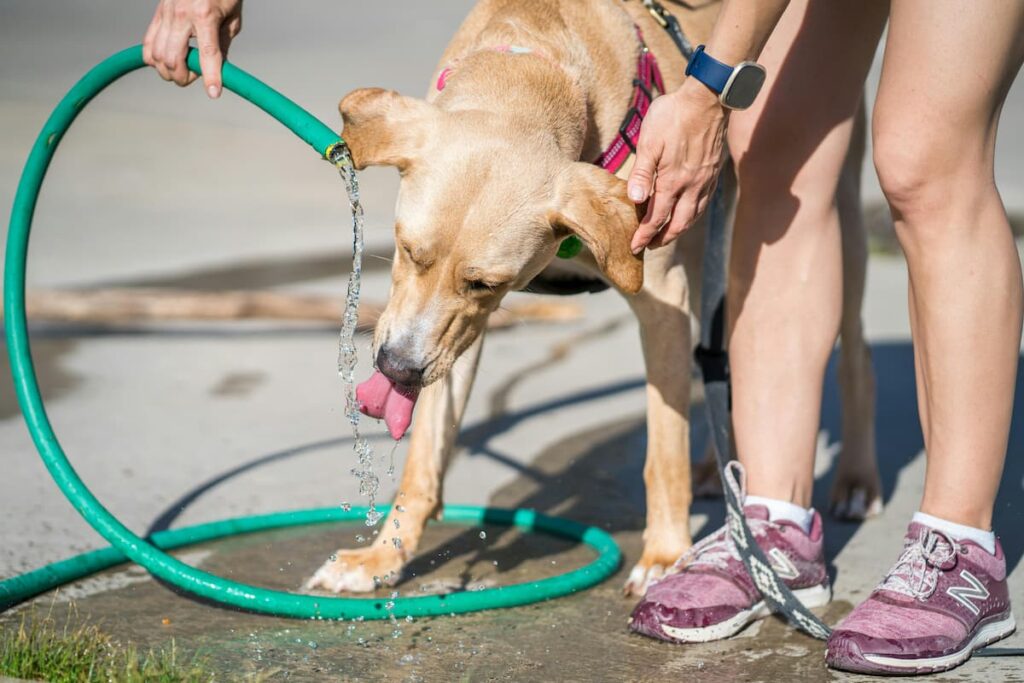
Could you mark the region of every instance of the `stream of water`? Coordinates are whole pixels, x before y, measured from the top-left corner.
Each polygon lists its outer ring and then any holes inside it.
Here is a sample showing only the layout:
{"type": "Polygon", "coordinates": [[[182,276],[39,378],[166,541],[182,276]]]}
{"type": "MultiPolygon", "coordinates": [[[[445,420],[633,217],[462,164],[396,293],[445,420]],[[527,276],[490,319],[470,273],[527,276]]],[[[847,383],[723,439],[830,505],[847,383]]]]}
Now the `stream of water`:
{"type": "Polygon", "coordinates": [[[338,169],[346,190],[352,215],[353,256],[347,287],[346,301],[341,326],[338,357],[338,372],[344,384],[345,414],[352,427],[356,465],[351,472],[359,479],[359,493],[368,499],[368,511],[365,522],[368,527],[374,527],[383,515],[376,509],[376,497],[379,491],[380,481],[373,468],[373,449],[367,439],[361,434],[359,426],[361,414],[356,398],[354,373],[357,362],[355,335],[358,323],[358,310],[361,288],[361,276],[364,245],[364,215],[360,200],[359,186],[353,162],[347,146],[338,143],[332,150],[330,160],[338,169]]]}

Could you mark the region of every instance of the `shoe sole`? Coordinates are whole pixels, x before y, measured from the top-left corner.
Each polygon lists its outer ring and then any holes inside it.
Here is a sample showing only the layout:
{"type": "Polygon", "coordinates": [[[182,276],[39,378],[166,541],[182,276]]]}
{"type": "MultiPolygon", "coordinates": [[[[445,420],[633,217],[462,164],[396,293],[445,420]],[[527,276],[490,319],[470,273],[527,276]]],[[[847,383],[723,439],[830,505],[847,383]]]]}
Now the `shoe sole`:
{"type": "Polygon", "coordinates": [[[959,666],[969,660],[974,652],[1011,635],[1016,629],[1015,619],[1012,613],[1003,619],[984,625],[964,647],[954,653],[937,657],[919,658],[913,659],[862,653],[855,643],[846,642],[840,651],[826,650],[826,662],[831,668],[858,673],[898,675],[913,675],[935,673],[949,670],[959,666]]]}
{"type": "MultiPolygon", "coordinates": [[[[659,628],[668,639],[678,642],[693,643],[709,642],[731,637],[753,622],[770,616],[771,611],[764,601],[760,601],[747,610],[742,611],[729,619],[710,626],[698,628],[678,628],[663,624],[659,628]]],[[[794,595],[805,607],[810,608],[824,606],[830,602],[832,595],[831,586],[826,584],[792,591],[794,595]]]]}

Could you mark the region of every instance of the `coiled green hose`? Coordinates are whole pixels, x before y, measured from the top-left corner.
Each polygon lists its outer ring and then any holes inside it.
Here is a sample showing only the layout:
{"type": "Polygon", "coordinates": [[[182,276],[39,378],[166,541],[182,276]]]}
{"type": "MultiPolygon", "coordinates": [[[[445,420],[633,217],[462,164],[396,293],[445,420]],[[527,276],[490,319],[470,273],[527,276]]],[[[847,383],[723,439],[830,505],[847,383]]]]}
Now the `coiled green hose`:
{"type": "MultiPolygon", "coordinates": [[[[344,511],[339,508],[304,510],[220,521],[154,534],[149,540],[138,537],[107,511],[84,484],[68,460],[48,420],[32,361],[25,313],[25,275],[31,223],[41,184],[56,148],[76,117],[94,96],[122,76],[144,66],[141,45],[118,52],[92,69],[67,93],[47,120],[28,157],[13,204],[6,249],[4,305],[7,343],[14,384],[24,418],[42,459],[61,491],[84,519],[114,547],[86,553],[0,582],[0,610],[58,586],[131,559],[156,577],[194,595],[244,610],[297,618],[349,619],[439,615],[521,605],[563,596],[595,585],[615,572],[622,558],[614,539],[601,530],[526,510],[502,510],[448,505],[443,512],[446,521],[473,524],[505,524],[584,542],[597,551],[598,557],[586,566],[556,577],[479,591],[395,599],[392,610],[379,598],[329,598],[276,591],[245,585],[190,567],[162,550],[233,535],[283,527],[360,519],[366,509],[344,511]]],[[[341,140],[331,129],[280,93],[228,62],[223,67],[223,85],[270,114],[325,158],[341,140]]],[[[198,54],[193,48],[187,57],[190,70],[200,73],[198,54]]]]}

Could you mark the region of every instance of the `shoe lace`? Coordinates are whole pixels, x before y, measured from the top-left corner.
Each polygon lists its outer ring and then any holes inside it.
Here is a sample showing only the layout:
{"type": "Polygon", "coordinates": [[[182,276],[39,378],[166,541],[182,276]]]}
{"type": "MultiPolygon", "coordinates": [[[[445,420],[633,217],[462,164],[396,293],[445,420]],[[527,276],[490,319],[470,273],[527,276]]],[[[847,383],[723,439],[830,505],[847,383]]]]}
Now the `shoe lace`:
{"type": "Polygon", "coordinates": [[[937,586],[939,573],[954,559],[959,550],[959,544],[943,532],[933,529],[922,529],[917,538],[907,542],[901,555],[893,567],[877,587],[921,600],[929,598],[934,592],[937,586]]]}
{"type": "MultiPolygon", "coordinates": [[[[708,565],[727,570],[729,559],[740,562],[741,558],[729,531],[732,525],[739,522],[727,516],[726,524],[694,545],[677,560],[673,568],[677,571],[685,567],[708,565]]],[[[726,476],[725,481],[734,489],[741,504],[746,499],[745,470],[739,462],[734,460],[728,463],[727,468],[735,470],[735,476],[726,476]]],[[[762,536],[772,524],[767,520],[747,518],[748,527],[755,538],[762,536]]]]}

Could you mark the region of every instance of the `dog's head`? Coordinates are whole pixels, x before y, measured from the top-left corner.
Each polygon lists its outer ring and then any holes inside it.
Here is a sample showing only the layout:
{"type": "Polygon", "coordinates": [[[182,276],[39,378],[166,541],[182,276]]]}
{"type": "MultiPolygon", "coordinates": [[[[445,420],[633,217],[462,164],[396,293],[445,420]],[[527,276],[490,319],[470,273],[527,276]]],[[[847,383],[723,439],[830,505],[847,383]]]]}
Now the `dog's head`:
{"type": "Polygon", "coordinates": [[[496,309],[506,293],[525,287],[553,258],[562,239],[576,234],[587,246],[610,282],[624,292],[636,293],[642,285],[643,263],[628,248],[639,219],[634,204],[627,198],[624,182],[592,164],[569,161],[552,139],[533,130],[509,127],[511,120],[478,110],[445,111],[430,103],[380,89],[361,89],[348,94],[339,105],[344,121],[343,135],[358,169],[376,165],[396,166],[402,175],[395,224],[396,247],[389,302],[378,323],[375,336],[378,369],[393,382],[408,387],[422,387],[443,376],[484,329],[489,314],[496,309]]]}

